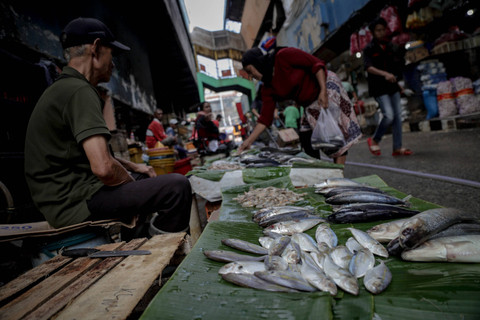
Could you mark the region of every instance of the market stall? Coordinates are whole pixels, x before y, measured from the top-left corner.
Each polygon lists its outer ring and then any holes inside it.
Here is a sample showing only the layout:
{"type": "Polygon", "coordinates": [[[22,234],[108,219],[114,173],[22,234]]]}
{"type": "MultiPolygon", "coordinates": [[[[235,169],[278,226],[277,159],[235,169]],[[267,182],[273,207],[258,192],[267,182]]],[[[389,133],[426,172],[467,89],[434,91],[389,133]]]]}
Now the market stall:
{"type": "MultiPolygon", "coordinates": [[[[358,294],[352,294],[339,287],[335,295],[317,290],[310,292],[274,292],[244,287],[225,280],[218,272],[227,264],[207,258],[207,252],[221,250],[256,257],[260,255],[246,253],[225,244],[224,239],[238,239],[259,245],[259,238],[265,236],[263,227],[252,220],[252,215],[262,207],[242,206],[239,199],[251,190],[261,191],[266,188],[277,188],[301,195],[301,199],[293,205],[308,208],[313,207],[317,217],[326,218],[332,214],[332,205],[325,202],[325,196],[318,193],[315,187],[295,188],[289,175],[254,181],[222,190],[222,204],[218,221],[209,222],[195,246],[173,275],[148,306],[141,319],[155,319],[160,315],[165,319],[247,319],[270,318],[305,319],[315,318],[326,319],[425,319],[452,318],[473,319],[480,315],[478,280],[480,265],[442,262],[417,262],[405,261],[397,256],[379,257],[391,272],[391,281],[384,291],[378,294],[368,292],[362,278],[358,278],[358,294]]],[[[354,179],[359,183],[380,189],[388,195],[401,199],[407,199],[411,210],[426,211],[440,206],[407,195],[386,185],[378,175],[354,179]]],[[[344,245],[352,236],[352,228],[365,231],[385,220],[357,223],[330,223],[331,228],[338,238],[338,246],[344,245]]],[[[257,168],[258,176],[265,176],[273,168],[257,168]]],[[[303,232],[313,238],[316,236],[316,226],[303,232]]]]}

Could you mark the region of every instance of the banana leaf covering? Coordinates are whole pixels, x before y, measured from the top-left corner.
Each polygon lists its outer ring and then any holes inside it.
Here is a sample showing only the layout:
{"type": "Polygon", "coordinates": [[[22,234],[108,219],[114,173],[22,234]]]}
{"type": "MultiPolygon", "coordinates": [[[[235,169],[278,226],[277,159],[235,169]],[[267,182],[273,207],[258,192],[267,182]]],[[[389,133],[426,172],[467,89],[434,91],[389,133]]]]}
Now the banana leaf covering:
{"type": "MultiPolygon", "coordinates": [[[[224,190],[220,221],[209,222],[204,231],[191,252],[179,266],[171,278],[161,289],[148,306],[140,319],[376,319],[420,319],[424,320],[455,319],[480,319],[480,264],[438,263],[421,263],[407,262],[395,257],[382,258],[392,273],[392,281],[385,291],[377,295],[370,294],[363,285],[362,277],[359,281],[360,292],[358,296],[353,296],[339,288],[336,297],[324,292],[277,293],[241,287],[223,280],[217,272],[225,263],[210,260],[203,255],[203,250],[228,250],[244,254],[248,254],[223,245],[220,240],[227,238],[236,238],[256,243],[262,235],[262,229],[250,219],[255,208],[242,208],[233,198],[239,193],[249,189],[250,185],[224,190]]],[[[323,196],[314,193],[313,187],[294,191],[308,194],[299,205],[310,205],[316,208],[319,215],[325,217],[331,212],[328,205],[323,202],[323,196]]],[[[364,230],[385,221],[358,224],[331,224],[341,245],[351,236],[348,226],[364,230]]],[[[404,198],[406,194],[389,187],[377,175],[353,179],[377,187],[399,198],[404,198]]],[[[293,189],[287,177],[252,184],[256,188],[269,186],[284,187],[293,189]]],[[[412,209],[423,211],[440,206],[411,197],[412,209]]],[[[305,232],[314,238],[315,227],[305,232]]]]}

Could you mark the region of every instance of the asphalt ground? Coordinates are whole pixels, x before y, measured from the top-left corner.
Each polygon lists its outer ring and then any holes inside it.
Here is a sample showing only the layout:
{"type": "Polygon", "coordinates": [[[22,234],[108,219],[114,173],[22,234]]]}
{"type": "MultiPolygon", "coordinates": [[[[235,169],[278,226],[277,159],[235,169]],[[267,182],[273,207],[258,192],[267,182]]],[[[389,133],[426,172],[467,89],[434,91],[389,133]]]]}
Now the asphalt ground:
{"type": "Polygon", "coordinates": [[[418,198],[446,207],[452,207],[480,212],[480,128],[450,131],[410,132],[403,132],[403,146],[412,150],[414,155],[392,157],[392,134],[386,134],[380,144],[382,155],[378,156],[372,155],[369,151],[365,136],[349,150],[344,171],[345,178],[354,178],[376,174],[390,186],[400,191],[418,198]],[[430,174],[434,176],[424,176],[430,174]]]}

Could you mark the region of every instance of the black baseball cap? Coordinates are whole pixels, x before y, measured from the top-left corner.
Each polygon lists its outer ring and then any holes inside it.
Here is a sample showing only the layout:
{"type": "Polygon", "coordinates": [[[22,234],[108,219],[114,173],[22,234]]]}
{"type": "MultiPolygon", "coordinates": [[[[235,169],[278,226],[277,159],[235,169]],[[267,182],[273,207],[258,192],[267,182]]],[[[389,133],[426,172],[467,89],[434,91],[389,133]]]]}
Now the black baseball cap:
{"type": "Polygon", "coordinates": [[[73,20],[67,24],[62,33],[61,38],[62,48],[67,48],[84,44],[89,44],[93,43],[95,39],[100,38],[105,45],[121,51],[130,51],[129,47],[115,40],[115,38],[113,34],[105,24],[99,20],[94,18],[86,18],[80,17],[73,20]]]}

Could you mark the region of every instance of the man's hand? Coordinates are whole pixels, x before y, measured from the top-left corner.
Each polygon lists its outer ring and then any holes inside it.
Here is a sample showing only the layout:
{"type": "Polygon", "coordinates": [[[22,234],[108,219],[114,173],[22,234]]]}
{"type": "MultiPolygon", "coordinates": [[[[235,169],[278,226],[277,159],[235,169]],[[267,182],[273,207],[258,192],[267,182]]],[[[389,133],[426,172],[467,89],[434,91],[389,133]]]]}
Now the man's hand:
{"type": "Polygon", "coordinates": [[[384,77],[388,82],[395,83],[397,81],[396,76],[391,73],[386,72],[386,75],[385,73],[384,77]]]}

